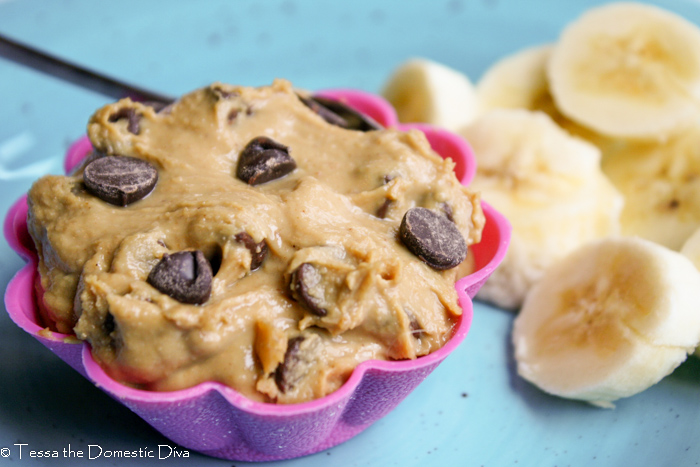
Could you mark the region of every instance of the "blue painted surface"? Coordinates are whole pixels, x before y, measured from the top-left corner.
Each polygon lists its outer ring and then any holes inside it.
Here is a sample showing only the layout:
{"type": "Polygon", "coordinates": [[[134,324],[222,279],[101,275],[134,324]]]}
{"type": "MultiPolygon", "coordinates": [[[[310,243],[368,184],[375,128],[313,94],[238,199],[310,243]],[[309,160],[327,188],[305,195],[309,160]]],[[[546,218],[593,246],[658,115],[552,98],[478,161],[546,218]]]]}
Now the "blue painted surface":
{"type": "MultiPolygon", "coordinates": [[[[86,0],[0,0],[0,31],[64,57],[128,81],[176,95],[216,80],[251,85],[266,84],[279,75],[304,88],[352,87],[377,92],[394,66],[412,56],[426,56],[467,73],[475,81],[495,59],[526,46],[555,41],[562,26],[597,1],[513,0],[370,1],[336,2],[323,1],[123,0],[105,3],[86,0]]],[[[462,346],[388,417],[343,445],[307,458],[267,464],[273,466],[378,466],[443,465],[478,466],[697,465],[700,460],[700,362],[693,358],[652,389],[619,403],[616,410],[603,410],[547,396],[515,375],[509,340],[512,314],[477,303],[472,331],[462,346]]],[[[156,449],[167,441],[124,407],[108,398],[19,329],[2,312],[0,316],[0,446],[12,449],[10,458],[0,457],[0,465],[245,465],[192,454],[190,459],[77,460],[28,458],[28,450],[87,449],[90,444],[114,450],[156,449]],[[27,443],[20,461],[17,443],[27,443]]],[[[60,173],[63,154],[69,143],[82,135],[91,112],[108,100],[0,60],[0,211],[4,214],[12,202],[29,188],[34,179],[46,173],[60,173]]],[[[2,240],[0,244],[0,286],[1,290],[23,263],[2,240]]],[[[677,0],[657,3],[700,24],[700,3],[677,0]]]]}

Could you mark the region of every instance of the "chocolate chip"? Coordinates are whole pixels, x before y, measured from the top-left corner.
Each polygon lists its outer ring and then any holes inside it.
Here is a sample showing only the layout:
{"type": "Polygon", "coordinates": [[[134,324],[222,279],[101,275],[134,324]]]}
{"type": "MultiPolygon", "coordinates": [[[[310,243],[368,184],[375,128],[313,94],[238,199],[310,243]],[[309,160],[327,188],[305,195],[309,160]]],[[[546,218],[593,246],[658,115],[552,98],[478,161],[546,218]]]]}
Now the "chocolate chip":
{"type": "Polygon", "coordinates": [[[425,332],[424,328],[420,324],[413,312],[409,308],[404,307],[404,311],[409,319],[409,327],[411,331],[412,336],[417,339],[420,339],[425,332]]]}
{"type": "Polygon", "coordinates": [[[126,206],[147,196],[154,188],[158,179],[158,172],[155,167],[146,161],[128,156],[106,156],[97,158],[86,165],[83,174],[84,185],[89,193],[111,204],[119,206],[126,206]]]}
{"type": "Polygon", "coordinates": [[[216,276],[221,267],[223,259],[223,253],[222,248],[218,245],[216,245],[211,253],[206,256],[212,271],[212,276],[216,276]]]}
{"type": "Polygon", "coordinates": [[[235,91],[227,91],[222,88],[218,86],[213,86],[209,88],[213,95],[218,99],[228,99],[239,95],[239,93],[235,91]]]}
{"type": "MultiPolygon", "coordinates": [[[[93,150],[72,169],[69,174],[70,175],[74,176],[84,171],[84,168],[93,161],[99,158],[105,157],[106,155],[104,152],[93,150]]],[[[78,183],[76,187],[74,193],[82,192],[86,191],[83,183],[78,183]]]]}
{"type": "Polygon", "coordinates": [[[298,96],[301,101],[309,108],[330,124],[344,128],[348,128],[348,122],[343,118],[326,107],[322,105],[312,97],[308,97],[298,96]]]}
{"type": "Polygon", "coordinates": [[[115,330],[116,326],[115,320],[113,315],[112,314],[108,312],[102,325],[105,332],[105,334],[109,335],[115,330]]]}
{"type": "Polygon", "coordinates": [[[156,113],[168,113],[169,109],[175,101],[168,102],[154,101],[145,101],[141,103],[152,108],[153,108],[156,113]]]}
{"type": "Polygon", "coordinates": [[[447,203],[443,202],[444,203],[440,203],[440,207],[443,211],[448,220],[449,220],[454,223],[453,211],[451,206],[447,203]]]}
{"type": "Polygon", "coordinates": [[[357,111],[350,107],[338,101],[317,96],[312,96],[311,99],[321,106],[339,117],[346,122],[345,128],[352,130],[356,130],[365,132],[384,129],[381,125],[370,117],[357,111]]]}
{"type": "Polygon", "coordinates": [[[312,313],[321,317],[326,316],[328,312],[322,305],[322,299],[317,297],[313,293],[314,291],[318,292],[322,277],[318,270],[310,263],[302,263],[292,274],[290,286],[294,297],[300,302],[312,313]]]}
{"type": "Polygon", "coordinates": [[[292,388],[297,378],[293,377],[293,372],[294,368],[299,361],[300,346],[304,339],[303,335],[290,339],[285,353],[284,360],[276,369],[275,374],[275,381],[280,391],[285,392],[292,388]]]}
{"type": "Polygon", "coordinates": [[[454,223],[445,216],[425,208],[417,207],[408,210],[402,220],[399,231],[400,237],[402,241],[410,251],[434,269],[443,270],[452,268],[460,264],[466,258],[467,250],[467,245],[462,235],[454,223]]]}
{"type": "Polygon", "coordinates": [[[231,109],[228,114],[227,117],[227,119],[229,123],[233,123],[236,119],[238,115],[239,111],[238,109],[231,109]]]}
{"type": "Polygon", "coordinates": [[[386,216],[389,208],[392,203],[392,200],[388,199],[385,199],[382,205],[377,209],[376,216],[382,219],[384,219],[386,216]]]}
{"type": "Polygon", "coordinates": [[[142,115],[137,112],[134,108],[128,107],[122,107],[116,112],[111,115],[108,120],[113,123],[123,119],[128,119],[127,130],[133,134],[138,135],[140,131],[140,123],[142,115]]]}
{"type": "Polygon", "coordinates": [[[264,240],[256,244],[254,240],[247,232],[242,232],[233,237],[239,242],[243,243],[244,245],[249,251],[251,255],[251,271],[258,269],[264,260],[268,252],[268,248],[266,243],[264,240]]]}
{"type": "Polygon", "coordinates": [[[163,293],[183,303],[192,304],[202,304],[210,298],[212,283],[212,270],[209,263],[201,251],[183,251],[171,254],[165,254],[151,271],[147,279],[148,283],[163,293]]]}
{"type": "Polygon", "coordinates": [[[289,148],[267,137],[260,136],[251,140],[242,151],[239,157],[237,168],[237,177],[250,185],[258,185],[284,176],[293,171],[296,167],[296,163],[289,154],[289,148]]]}

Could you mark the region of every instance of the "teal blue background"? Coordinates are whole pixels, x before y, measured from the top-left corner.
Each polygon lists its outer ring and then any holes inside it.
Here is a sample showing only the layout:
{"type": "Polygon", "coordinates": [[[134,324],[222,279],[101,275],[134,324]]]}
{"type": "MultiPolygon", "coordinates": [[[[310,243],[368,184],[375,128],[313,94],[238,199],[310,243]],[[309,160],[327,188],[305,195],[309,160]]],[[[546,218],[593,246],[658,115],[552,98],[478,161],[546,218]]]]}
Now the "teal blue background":
{"type": "MultiPolygon", "coordinates": [[[[267,84],[277,77],[289,78],[296,86],[311,89],[350,87],[377,92],[395,66],[414,55],[430,58],[462,71],[475,80],[497,59],[526,46],[555,41],[562,27],[587,8],[601,2],[540,0],[338,1],[188,1],[0,0],[0,32],[123,80],[176,95],[214,81],[251,85],[267,84]]],[[[471,331],[462,346],[392,413],[359,436],[335,448],[306,458],[266,464],[273,466],[409,466],[444,465],[467,466],[619,466],[696,466],[700,461],[700,361],[691,359],[653,388],[619,403],[615,410],[604,410],[546,395],[516,376],[510,343],[513,314],[477,302],[471,331]]],[[[85,449],[91,443],[109,450],[153,449],[168,442],[128,410],[110,399],[14,325],[4,312],[0,314],[0,447],[11,447],[12,456],[0,459],[0,465],[117,465],[112,459],[76,461],[28,459],[26,450],[85,449]],[[21,461],[15,443],[28,443],[21,461]]],[[[35,178],[47,173],[61,173],[63,155],[70,142],[82,135],[91,112],[109,100],[0,59],[0,212],[5,213],[13,201],[28,189],[35,178]]],[[[135,460],[118,465],[245,465],[193,454],[186,460],[135,460]]],[[[24,263],[0,240],[0,289],[24,263]]],[[[700,2],[671,0],[657,3],[700,24],[700,2]]]]}

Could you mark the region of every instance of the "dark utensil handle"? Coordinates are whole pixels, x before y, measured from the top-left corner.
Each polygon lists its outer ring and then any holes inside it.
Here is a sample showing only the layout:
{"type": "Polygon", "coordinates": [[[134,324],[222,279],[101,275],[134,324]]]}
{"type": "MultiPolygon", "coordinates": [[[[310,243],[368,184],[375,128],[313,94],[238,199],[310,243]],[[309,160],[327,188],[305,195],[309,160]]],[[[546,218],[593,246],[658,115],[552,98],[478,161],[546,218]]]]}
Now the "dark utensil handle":
{"type": "Polygon", "coordinates": [[[129,97],[134,100],[145,101],[172,102],[175,98],[125,83],[75,64],[71,63],[9,38],[0,33],[0,57],[4,58],[81,87],[115,99],[129,97]]]}

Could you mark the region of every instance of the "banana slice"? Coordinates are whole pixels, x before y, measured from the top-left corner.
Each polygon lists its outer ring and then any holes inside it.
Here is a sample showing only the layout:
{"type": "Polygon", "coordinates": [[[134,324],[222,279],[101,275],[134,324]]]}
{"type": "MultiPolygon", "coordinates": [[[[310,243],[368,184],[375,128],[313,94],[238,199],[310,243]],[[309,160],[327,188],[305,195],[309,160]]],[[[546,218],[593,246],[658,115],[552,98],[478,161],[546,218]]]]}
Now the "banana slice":
{"type": "Polygon", "coordinates": [[[680,253],[689,258],[696,268],[700,270],[700,227],[694,231],[694,232],[684,243],[680,249],[680,253]]]}
{"type": "MultiPolygon", "coordinates": [[[[690,259],[697,269],[700,270],[700,228],[698,228],[684,243],[680,251],[680,253],[690,259]]],[[[696,348],[694,354],[696,357],[700,357],[700,346],[696,348]]]]}
{"type": "Polygon", "coordinates": [[[604,239],[587,244],[553,266],[529,293],[521,311],[514,323],[513,336],[518,373],[548,393],[567,398],[583,400],[609,408],[616,399],[633,395],[651,386],[673,371],[700,342],[700,272],[683,255],[646,240],[630,237],[604,239]]]}
{"type": "Polygon", "coordinates": [[[625,205],[621,217],[622,234],[635,235],[654,241],[674,250],[679,250],[685,241],[700,225],[700,124],[695,124],[692,128],[663,142],[629,143],[606,155],[603,159],[602,169],[625,197],[625,205]]]}
{"type": "Polygon", "coordinates": [[[662,138],[684,127],[700,115],[700,29],[681,17],[654,6],[632,3],[615,3],[590,10],[564,30],[548,63],[548,74],[551,91],[558,109],[568,117],[601,133],[617,137],[640,138],[662,138]]]}
{"type": "Polygon", "coordinates": [[[498,61],[486,71],[477,84],[476,90],[482,111],[498,108],[519,108],[531,110],[540,110],[550,115],[557,113],[549,91],[549,86],[546,71],[546,65],[553,49],[553,44],[547,44],[521,50],[498,61]]]}
{"type": "Polygon", "coordinates": [[[432,124],[454,131],[472,122],[478,111],[476,93],[473,85],[467,76],[440,63],[416,57],[400,65],[391,75],[384,86],[381,94],[395,107],[400,122],[419,122],[432,124]]]}
{"type": "Polygon", "coordinates": [[[476,90],[480,108],[482,113],[495,108],[519,108],[546,113],[558,125],[572,135],[585,140],[595,145],[604,153],[617,145],[616,141],[579,124],[566,117],[558,110],[551,95],[547,75],[547,64],[554,48],[554,44],[546,44],[524,49],[499,61],[486,71],[476,86],[476,90]]]}
{"type": "Polygon", "coordinates": [[[504,214],[512,224],[512,236],[507,256],[479,292],[478,298],[494,303],[503,308],[514,309],[520,306],[527,292],[551,264],[585,242],[619,232],[618,217],[624,201],[600,170],[600,151],[592,145],[569,135],[555,124],[546,114],[518,109],[497,109],[484,114],[473,124],[463,129],[460,133],[472,144],[477,160],[477,173],[471,187],[482,193],[482,198],[504,214]]]}

